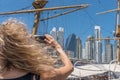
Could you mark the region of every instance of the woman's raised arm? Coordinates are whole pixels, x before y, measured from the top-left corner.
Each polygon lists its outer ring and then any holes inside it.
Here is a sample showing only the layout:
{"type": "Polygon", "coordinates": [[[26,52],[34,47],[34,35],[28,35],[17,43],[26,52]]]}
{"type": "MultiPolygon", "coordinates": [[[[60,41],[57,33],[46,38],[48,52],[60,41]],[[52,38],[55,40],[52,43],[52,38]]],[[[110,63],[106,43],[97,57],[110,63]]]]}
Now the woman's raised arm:
{"type": "MultiPolygon", "coordinates": [[[[57,79],[55,79],[53,80],[58,80],[59,79],[60,80],[64,80],[70,75],[74,68],[70,60],[62,48],[58,43],[59,42],[55,41],[53,37],[47,34],[44,36],[46,37],[45,41],[50,45],[56,49],[59,54],[60,57],[63,64],[63,66],[59,68],[55,68],[54,71],[55,69],[57,79]]],[[[49,75],[48,76],[49,78],[49,75]]]]}

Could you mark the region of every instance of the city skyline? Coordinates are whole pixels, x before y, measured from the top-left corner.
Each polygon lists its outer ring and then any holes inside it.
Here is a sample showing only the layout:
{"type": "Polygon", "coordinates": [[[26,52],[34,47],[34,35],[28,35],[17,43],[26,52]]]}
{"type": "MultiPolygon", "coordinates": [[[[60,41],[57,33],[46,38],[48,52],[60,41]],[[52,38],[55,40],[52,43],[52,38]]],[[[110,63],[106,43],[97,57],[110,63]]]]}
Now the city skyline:
{"type": "MultiPolygon", "coordinates": [[[[56,29],[54,26],[52,29],[50,32],[50,33],[54,38],[55,39],[61,44],[65,44],[66,45],[62,46],[63,48],[66,52],[69,57],[72,58],[80,60],[84,59],[87,60],[94,61],[100,64],[103,63],[108,63],[116,58],[116,46],[109,40],[102,40],[104,41],[98,40],[94,40],[97,38],[101,38],[101,27],[99,26],[95,26],[93,32],[94,30],[94,35],[88,35],[85,42],[83,43],[79,36],[78,36],[73,33],[67,36],[67,38],[63,43],[64,37],[63,38],[64,34],[64,29],[63,27],[59,27],[59,29],[56,29]]],[[[109,38],[108,36],[107,38],[109,38]]]]}

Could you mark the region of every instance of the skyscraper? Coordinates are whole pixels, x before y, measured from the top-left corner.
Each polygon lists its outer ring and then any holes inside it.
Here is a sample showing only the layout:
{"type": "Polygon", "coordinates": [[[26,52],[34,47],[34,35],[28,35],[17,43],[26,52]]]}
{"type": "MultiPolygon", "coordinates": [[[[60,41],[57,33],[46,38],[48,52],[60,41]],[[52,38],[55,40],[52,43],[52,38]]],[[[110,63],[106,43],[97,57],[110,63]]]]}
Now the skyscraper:
{"type": "Polygon", "coordinates": [[[51,36],[56,40],[57,40],[57,32],[56,27],[53,27],[51,31],[50,32],[51,36]]]}
{"type": "Polygon", "coordinates": [[[105,52],[104,59],[104,63],[109,63],[112,59],[113,61],[113,46],[110,42],[110,40],[105,40],[105,52]]]}
{"type": "Polygon", "coordinates": [[[64,47],[64,28],[60,27],[59,30],[56,30],[56,28],[54,26],[50,32],[51,36],[60,44],[63,49],[64,47]]]}
{"type": "MultiPolygon", "coordinates": [[[[95,48],[96,52],[95,50],[96,54],[96,59],[97,63],[102,63],[102,42],[100,40],[96,40],[95,42],[95,46],[96,50],[95,48]]],[[[95,26],[95,39],[97,39],[101,38],[101,33],[100,26],[95,26]]]]}
{"type": "Polygon", "coordinates": [[[88,36],[86,42],[86,46],[85,44],[86,48],[86,58],[89,60],[95,60],[96,59],[95,52],[95,38],[92,36],[88,36]]]}
{"type": "Polygon", "coordinates": [[[116,59],[117,51],[117,41],[115,40],[113,47],[113,59],[116,59]]]}
{"type": "Polygon", "coordinates": [[[71,34],[67,37],[65,46],[66,50],[69,50],[74,52],[74,57],[76,57],[76,35],[75,34],[71,34]]]}
{"type": "Polygon", "coordinates": [[[76,40],[76,55],[77,59],[82,59],[82,43],[79,37],[77,35],[76,40]]]}
{"type": "MultiPolygon", "coordinates": [[[[101,31],[100,26],[95,26],[95,37],[96,39],[101,38],[101,31]]],[[[102,41],[98,40],[96,40],[100,42],[102,41]]]]}
{"type": "Polygon", "coordinates": [[[60,27],[59,26],[59,30],[57,32],[57,39],[58,43],[62,46],[63,49],[64,47],[64,28],[60,27]]]}

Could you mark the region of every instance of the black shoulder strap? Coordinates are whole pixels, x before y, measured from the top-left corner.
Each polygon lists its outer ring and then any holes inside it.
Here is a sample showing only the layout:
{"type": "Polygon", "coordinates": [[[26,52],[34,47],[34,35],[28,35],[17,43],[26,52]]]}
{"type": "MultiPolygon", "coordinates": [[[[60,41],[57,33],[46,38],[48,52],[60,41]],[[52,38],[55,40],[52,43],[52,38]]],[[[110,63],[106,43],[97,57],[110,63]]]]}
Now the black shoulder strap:
{"type": "Polygon", "coordinates": [[[40,80],[40,76],[39,75],[35,75],[35,79],[38,80],[40,80]]]}
{"type": "Polygon", "coordinates": [[[40,75],[34,74],[33,74],[32,78],[33,76],[32,80],[40,80],[40,75]]]}

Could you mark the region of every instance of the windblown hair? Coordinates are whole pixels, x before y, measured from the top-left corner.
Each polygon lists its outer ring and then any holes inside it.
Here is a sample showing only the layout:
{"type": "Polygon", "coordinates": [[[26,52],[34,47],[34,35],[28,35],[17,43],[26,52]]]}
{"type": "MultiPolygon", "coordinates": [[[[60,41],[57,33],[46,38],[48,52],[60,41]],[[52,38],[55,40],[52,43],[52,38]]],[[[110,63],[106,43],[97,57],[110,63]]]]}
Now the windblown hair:
{"type": "Polygon", "coordinates": [[[11,67],[23,70],[37,74],[41,74],[43,72],[48,71],[53,69],[54,65],[54,58],[53,60],[50,56],[46,55],[44,50],[38,42],[33,38],[31,36],[27,30],[25,24],[15,19],[9,19],[1,25],[0,26],[0,59],[2,60],[3,64],[3,66],[7,69],[5,70],[9,70],[11,67]]]}

